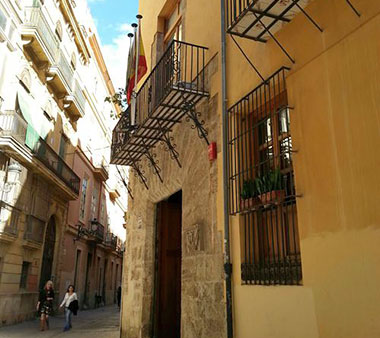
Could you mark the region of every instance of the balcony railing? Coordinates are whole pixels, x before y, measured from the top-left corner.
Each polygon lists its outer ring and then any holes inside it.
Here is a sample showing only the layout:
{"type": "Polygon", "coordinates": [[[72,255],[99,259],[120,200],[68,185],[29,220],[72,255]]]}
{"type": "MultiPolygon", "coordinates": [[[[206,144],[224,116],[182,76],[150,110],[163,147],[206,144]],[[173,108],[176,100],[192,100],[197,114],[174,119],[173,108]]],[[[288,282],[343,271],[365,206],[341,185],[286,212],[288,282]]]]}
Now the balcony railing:
{"type": "Polygon", "coordinates": [[[56,175],[64,182],[77,194],[79,194],[80,179],[74,172],[56,152],[42,139],[40,138],[35,144],[32,151],[39,160],[56,175]]]}
{"type": "MultiPolygon", "coordinates": [[[[78,195],[79,191],[80,179],[58,154],[41,138],[35,142],[32,151],[37,158],[49,169],[55,174],[78,195]]],[[[26,138],[27,123],[16,111],[6,111],[4,112],[0,112],[0,136],[4,136],[11,137],[18,141],[19,143],[24,145],[26,138]]]]}
{"type": "Polygon", "coordinates": [[[15,237],[17,237],[18,231],[18,222],[21,214],[20,210],[19,210],[3,201],[0,201],[0,236],[2,233],[8,235],[15,237]]]}
{"type": "Polygon", "coordinates": [[[227,31],[228,33],[262,42],[266,42],[270,37],[282,28],[285,24],[289,22],[306,7],[309,1],[305,0],[291,0],[287,1],[271,0],[226,0],[226,9],[227,31]]]}
{"type": "Polygon", "coordinates": [[[65,56],[61,50],[57,53],[57,57],[56,62],[52,67],[51,66],[49,72],[54,75],[58,76],[59,79],[58,88],[59,89],[66,92],[66,93],[70,94],[73,88],[73,80],[74,76],[73,71],[67,60],[65,56]]]}
{"type": "Polygon", "coordinates": [[[179,41],[173,40],[138,92],[136,98],[136,124],[131,127],[130,110],[125,112],[114,131],[114,142],[112,161],[117,164],[132,165],[138,161],[146,154],[146,150],[151,148],[162,139],[164,133],[172,128],[176,123],[180,123],[185,115],[203,98],[208,96],[205,71],[207,48],[179,41]],[[134,141],[130,142],[133,137],[134,141]]]}
{"type": "Polygon", "coordinates": [[[183,95],[192,95],[197,94],[202,96],[207,95],[205,85],[205,73],[203,72],[205,65],[205,53],[207,48],[190,44],[188,43],[174,40],[169,46],[158,63],[150,74],[137,94],[137,123],[143,124],[152,114],[165,100],[172,93],[171,97],[165,102],[169,105],[180,107],[183,103],[183,95]]]}
{"type": "Polygon", "coordinates": [[[74,90],[74,95],[79,105],[82,115],[84,115],[85,111],[85,106],[86,100],[81,87],[78,81],[76,80],[75,79],[74,90]]]}
{"type": "Polygon", "coordinates": [[[15,111],[7,111],[3,112],[0,112],[0,136],[7,136],[11,137],[15,139],[22,144],[25,142],[27,126],[27,122],[15,111]]]}
{"type": "Polygon", "coordinates": [[[106,247],[107,246],[114,251],[116,251],[117,247],[117,236],[111,233],[107,233],[105,243],[106,247]]]}
{"type": "Polygon", "coordinates": [[[39,219],[32,215],[28,215],[27,217],[27,221],[26,230],[24,234],[24,239],[26,240],[30,240],[40,244],[43,242],[44,231],[45,227],[45,222],[39,219]]]}
{"type": "MultiPolygon", "coordinates": [[[[25,23],[22,28],[22,36],[27,37],[32,36],[36,41],[32,41],[32,43],[38,43],[42,48],[34,54],[41,56],[45,50],[48,52],[46,59],[52,63],[55,61],[59,45],[58,41],[54,33],[50,27],[40,8],[34,7],[28,7],[25,11],[25,23]]],[[[43,57],[42,61],[45,61],[43,57]]]]}

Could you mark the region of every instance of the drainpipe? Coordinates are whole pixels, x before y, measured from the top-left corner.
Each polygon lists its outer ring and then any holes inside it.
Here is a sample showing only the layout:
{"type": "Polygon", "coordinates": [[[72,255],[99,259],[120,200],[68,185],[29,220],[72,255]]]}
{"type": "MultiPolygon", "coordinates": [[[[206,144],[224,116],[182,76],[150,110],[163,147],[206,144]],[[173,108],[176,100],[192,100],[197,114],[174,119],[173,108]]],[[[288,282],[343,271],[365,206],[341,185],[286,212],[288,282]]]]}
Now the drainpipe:
{"type": "Polygon", "coordinates": [[[227,124],[228,119],[227,112],[227,100],[226,96],[227,92],[226,85],[226,32],[225,23],[226,15],[225,0],[221,0],[221,57],[222,79],[222,124],[223,132],[222,131],[223,138],[223,182],[224,212],[224,264],[226,288],[226,309],[227,331],[227,338],[233,338],[233,327],[232,304],[232,283],[231,279],[232,275],[232,267],[230,253],[230,238],[228,196],[228,170],[227,170],[229,161],[228,156],[228,146],[227,139],[228,135],[227,124]]]}

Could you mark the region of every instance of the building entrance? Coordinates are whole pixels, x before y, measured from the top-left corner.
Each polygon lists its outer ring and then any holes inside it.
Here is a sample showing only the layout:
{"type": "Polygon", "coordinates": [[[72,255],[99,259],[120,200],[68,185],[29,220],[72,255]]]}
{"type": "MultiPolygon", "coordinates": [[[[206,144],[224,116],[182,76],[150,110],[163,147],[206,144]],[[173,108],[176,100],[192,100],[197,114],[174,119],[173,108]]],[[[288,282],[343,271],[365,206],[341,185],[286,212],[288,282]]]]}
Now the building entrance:
{"type": "Polygon", "coordinates": [[[182,223],[182,192],[180,191],[169,198],[168,200],[158,203],[157,208],[156,249],[156,279],[155,298],[154,325],[154,338],[180,338],[181,306],[181,245],[182,223]]]}
{"type": "Polygon", "coordinates": [[[56,226],[54,217],[52,216],[49,221],[46,230],[44,245],[41,271],[40,280],[40,289],[42,289],[48,280],[52,279],[52,269],[54,256],[54,252],[56,236],[56,226]]]}

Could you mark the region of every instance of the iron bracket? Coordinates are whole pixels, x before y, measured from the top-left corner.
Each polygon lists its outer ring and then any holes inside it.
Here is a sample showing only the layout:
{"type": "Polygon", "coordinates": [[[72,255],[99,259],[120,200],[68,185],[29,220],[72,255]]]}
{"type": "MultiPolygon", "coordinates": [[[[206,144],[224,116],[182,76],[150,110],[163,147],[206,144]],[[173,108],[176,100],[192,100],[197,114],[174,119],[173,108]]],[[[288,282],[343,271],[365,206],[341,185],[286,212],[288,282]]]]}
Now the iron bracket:
{"type": "Polygon", "coordinates": [[[132,167],[135,172],[135,176],[139,176],[141,184],[142,182],[148,191],[149,189],[149,188],[147,184],[147,179],[144,174],[143,170],[141,170],[141,168],[142,166],[134,161],[132,167]]]}
{"type": "Polygon", "coordinates": [[[182,166],[179,160],[179,154],[177,150],[175,149],[177,145],[173,143],[174,139],[173,137],[169,135],[169,131],[164,129],[159,121],[157,121],[158,128],[160,129],[161,135],[161,143],[165,145],[165,151],[169,151],[171,159],[175,160],[180,168],[182,168],[182,166]]]}
{"type": "Polygon", "coordinates": [[[192,122],[191,128],[193,129],[197,129],[198,134],[199,138],[204,139],[206,142],[209,146],[209,142],[207,136],[208,136],[208,132],[204,127],[205,121],[201,119],[201,113],[197,112],[195,109],[194,103],[192,102],[185,101],[183,108],[184,113],[185,111],[186,117],[186,121],[188,122],[192,122]]]}
{"type": "Polygon", "coordinates": [[[162,184],[163,182],[163,180],[160,173],[161,172],[161,168],[158,165],[158,161],[155,159],[157,155],[151,152],[150,151],[148,147],[145,143],[143,139],[142,138],[142,143],[145,150],[145,155],[149,161],[149,165],[154,168],[154,172],[158,177],[162,184]]]}

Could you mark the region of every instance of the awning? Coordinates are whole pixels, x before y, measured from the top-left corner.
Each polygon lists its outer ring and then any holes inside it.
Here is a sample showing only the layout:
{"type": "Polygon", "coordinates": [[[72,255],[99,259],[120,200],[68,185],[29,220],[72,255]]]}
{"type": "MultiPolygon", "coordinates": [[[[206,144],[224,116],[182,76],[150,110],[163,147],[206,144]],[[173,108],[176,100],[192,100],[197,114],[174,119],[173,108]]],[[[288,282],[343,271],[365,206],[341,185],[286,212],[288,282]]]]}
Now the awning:
{"type": "Polygon", "coordinates": [[[36,102],[30,94],[26,92],[25,88],[19,87],[17,97],[19,107],[24,118],[28,123],[25,143],[29,148],[34,149],[37,142],[40,137],[45,139],[51,129],[51,123],[43,116],[43,112],[36,102]]]}

